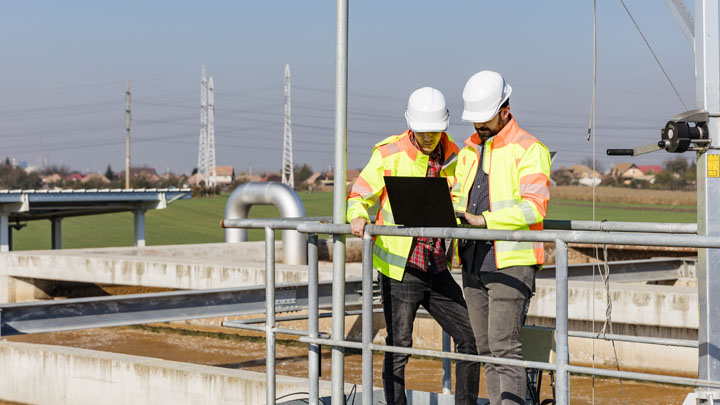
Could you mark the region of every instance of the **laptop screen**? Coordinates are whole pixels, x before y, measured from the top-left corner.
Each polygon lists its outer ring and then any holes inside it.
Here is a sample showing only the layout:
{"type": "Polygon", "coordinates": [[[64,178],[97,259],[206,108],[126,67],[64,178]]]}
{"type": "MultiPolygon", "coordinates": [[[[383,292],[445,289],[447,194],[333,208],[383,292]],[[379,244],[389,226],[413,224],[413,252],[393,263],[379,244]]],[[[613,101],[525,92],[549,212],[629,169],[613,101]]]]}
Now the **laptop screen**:
{"type": "Polygon", "coordinates": [[[384,176],[385,183],[395,223],[400,225],[416,227],[456,227],[457,223],[447,181],[445,177],[416,177],[384,176]]]}

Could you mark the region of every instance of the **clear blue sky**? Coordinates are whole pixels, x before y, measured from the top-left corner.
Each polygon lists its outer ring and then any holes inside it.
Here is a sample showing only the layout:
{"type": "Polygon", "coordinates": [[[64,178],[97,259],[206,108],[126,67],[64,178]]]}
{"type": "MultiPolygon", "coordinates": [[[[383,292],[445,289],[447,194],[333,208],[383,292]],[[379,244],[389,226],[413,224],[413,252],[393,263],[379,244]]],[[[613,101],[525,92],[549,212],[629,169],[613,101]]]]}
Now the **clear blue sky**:
{"type": "MultiPolygon", "coordinates": [[[[3,56],[0,73],[0,157],[9,156],[39,166],[42,147],[52,164],[64,164],[78,170],[103,171],[109,162],[116,171],[124,168],[125,90],[127,78],[132,82],[132,165],[147,165],[160,170],[188,172],[196,165],[199,128],[200,67],[205,64],[216,85],[216,144],[218,165],[233,165],[239,170],[279,170],[282,157],[284,63],[290,63],[293,77],[293,135],[295,164],[307,163],[317,170],[332,165],[335,28],[334,1],[240,1],[126,1],[122,2],[66,1],[5,2],[0,17],[3,56]]],[[[360,168],[367,162],[373,143],[406,129],[403,113],[408,95],[415,89],[427,85],[441,89],[448,99],[452,118],[449,132],[459,145],[473,132],[470,124],[460,121],[462,87],[471,74],[488,68],[503,73],[514,89],[510,107],[519,123],[559,154],[554,167],[577,163],[592,154],[592,143],[585,141],[592,86],[592,0],[559,2],[421,1],[363,1],[350,1],[349,119],[348,168],[360,168]]],[[[607,147],[631,147],[659,140],[659,130],[670,117],[684,110],[618,1],[601,1],[598,6],[599,69],[597,108],[597,156],[606,166],[628,160],[604,156],[607,147]]],[[[625,1],[690,108],[695,108],[693,53],[663,1],[625,1]]],[[[659,151],[635,162],[655,164],[674,156],[659,151]]]]}

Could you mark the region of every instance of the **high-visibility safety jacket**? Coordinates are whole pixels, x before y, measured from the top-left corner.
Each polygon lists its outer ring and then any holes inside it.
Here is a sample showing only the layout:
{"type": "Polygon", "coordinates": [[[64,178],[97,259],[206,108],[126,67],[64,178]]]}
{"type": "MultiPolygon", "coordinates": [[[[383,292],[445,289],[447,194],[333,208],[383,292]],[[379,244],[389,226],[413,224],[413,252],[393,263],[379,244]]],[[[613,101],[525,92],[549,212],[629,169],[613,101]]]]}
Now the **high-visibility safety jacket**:
{"type": "MultiPolygon", "coordinates": [[[[409,130],[401,134],[389,137],[374,146],[370,160],[358,177],[348,196],[347,220],[351,221],[356,218],[369,219],[368,208],[380,202],[375,224],[380,225],[395,225],[394,219],[385,187],[383,176],[402,176],[425,177],[427,172],[429,157],[412,144],[409,130]]],[[[401,281],[412,244],[412,237],[381,236],[376,237],[373,250],[373,265],[380,272],[388,277],[401,281]]],[[[443,132],[440,142],[443,152],[441,176],[448,178],[448,188],[452,186],[456,163],[459,149],[448,135],[443,132]]]]}
{"type": "MultiPolygon", "coordinates": [[[[485,144],[482,170],[488,175],[489,191],[489,210],[482,213],[488,229],[509,230],[542,230],[549,198],[550,158],[548,149],[534,137],[519,127],[513,117],[499,133],[487,140],[485,144]]],[[[466,212],[470,194],[478,170],[480,137],[476,133],[465,141],[466,144],[459,154],[452,194],[455,211],[466,212]]],[[[510,241],[494,241],[496,264],[498,269],[514,266],[542,265],[544,261],[543,243],[538,242],[510,241]]]]}

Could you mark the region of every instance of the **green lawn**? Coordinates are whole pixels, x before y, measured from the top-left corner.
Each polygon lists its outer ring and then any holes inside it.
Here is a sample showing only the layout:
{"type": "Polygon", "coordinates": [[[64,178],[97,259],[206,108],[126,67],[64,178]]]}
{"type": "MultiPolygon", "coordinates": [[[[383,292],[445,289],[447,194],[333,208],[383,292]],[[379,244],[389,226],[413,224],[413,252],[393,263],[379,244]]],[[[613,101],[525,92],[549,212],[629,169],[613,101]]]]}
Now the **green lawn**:
{"type": "MultiPolygon", "coordinates": [[[[175,201],[166,210],[151,210],[146,213],[146,244],[153,245],[223,242],[223,232],[218,223],[223,217],[228,194],[217,197],[175,201]]],[[[70,218],[63,220],[63,248],[133,246],[133,217],[131,213],[122,213],[70,218]]],[[[603,203],[597,205],[596,220],[654,222],[696,222],[695,206],[679,207],[603,203]]],[[[19,231],[13,231],[13,250],[50,249],[50,223],[46,220],[29,222],[28,226],[19,231]]],[[[592,220],[592,203],[582,201],[552,200],[548,209],[548,219],[567,219],[592,220]]],[[[312,193],[301,192],[299,197],[303,200],[307,216],[332,216],[332,192],[312,193]]],[[[254,206],[250,212],[250,217],[276,217],[280,214],[274,206],[254,206]]],[[[263,240],[263,230],[250,230],[249,240],[263,240]]]]}

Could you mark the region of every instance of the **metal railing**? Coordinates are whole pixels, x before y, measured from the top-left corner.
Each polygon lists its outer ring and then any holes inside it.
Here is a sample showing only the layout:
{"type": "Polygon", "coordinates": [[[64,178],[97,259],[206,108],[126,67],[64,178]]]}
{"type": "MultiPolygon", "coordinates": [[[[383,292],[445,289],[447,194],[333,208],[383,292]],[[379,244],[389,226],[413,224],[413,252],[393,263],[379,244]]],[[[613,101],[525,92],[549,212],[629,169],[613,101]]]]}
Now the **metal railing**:
{"type": "MultiPolygon", "coordinates": [[[[558,404],[569,404],[569,373],[575,373],[701,387],[720,388],[720,382],[714,381],[654,374],[571,366],[569,362],[568,337],[573,336],[692,347],[697,345],[687,341],[643,337],[610,335],[600,336],[590,333],[568,331],[568,243],[612,244],[709,248],[720,248],[720,237],[692,235],[694,228],[681,224],[645,224],[641,226],[619,223],[593,223],[586,221],[575,225],[582,229],[615,229],[615,232],[579,231],[573,229],[573,221],[557,221],[553,226],[571,230],[510,231],[464,228],[413,228],[372,225],[366,226],[362,241],[362,342],[345,341],[344,337],[330,339],[318,337],[318,311],[312,303],[317,297],[318,241],[317,234],[346,235],[351,233],[349,225],[330,224],[296,218],[292,220],[276,219],[224,220],[223,227],[264,228],[266,233],[267,309],[265,326],[267,350],[267,404],[275,404],[275,333],[281,331],[275,326],[274,271],[274,229],[295,229],[308,235],[308,291],[309,297],[308,334],[298,339],[309,344],[309,403],[319,404],[319,345],[328,345],[334,348],[350,348],[362,350],[362,404],[372,404],[373,376],[372,351],[384,351],[458,360],[466,360],[555,371],[556,375],[556,399],[558,404]],[[556,277],[556,363],[517,360],[412,348],[404,348],[374,344],[372,319],[373,305],[372,297],[373,279],[372,257],[373,237],[377,235],[484,240],[505,240],[555,243],[556,277]],[[630,233],[639,229],[646,233],[630,233]]],[[[341,390],[345,381],[332,379],[333,392],[341,390]]],[[[344,284],[333,285],[333,294],[344,294],[344,284]]],[[[333,299],[333,313],[342,313],[344,307],[337,307],[333,299]]]]}

